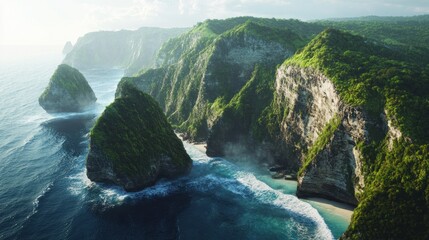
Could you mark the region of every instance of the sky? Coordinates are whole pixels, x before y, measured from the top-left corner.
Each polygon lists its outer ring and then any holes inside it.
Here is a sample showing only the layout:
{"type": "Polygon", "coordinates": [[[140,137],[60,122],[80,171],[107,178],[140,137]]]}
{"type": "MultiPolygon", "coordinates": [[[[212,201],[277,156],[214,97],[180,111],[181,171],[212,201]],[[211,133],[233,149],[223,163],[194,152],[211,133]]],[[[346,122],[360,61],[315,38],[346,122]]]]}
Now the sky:
{"type": "Polygon", "coordinates": [[[0,0],[0,45],[64,45],[67,40],[75,43],[78,37],[92,31],[107,30],[136,29],[143,26],[170,27],[190,27],[206,19],[220,19],[238,16],[248,16],[307,20],[375,15],[382,16],[407,16],[429,14],[429,0],[0,0]]]}

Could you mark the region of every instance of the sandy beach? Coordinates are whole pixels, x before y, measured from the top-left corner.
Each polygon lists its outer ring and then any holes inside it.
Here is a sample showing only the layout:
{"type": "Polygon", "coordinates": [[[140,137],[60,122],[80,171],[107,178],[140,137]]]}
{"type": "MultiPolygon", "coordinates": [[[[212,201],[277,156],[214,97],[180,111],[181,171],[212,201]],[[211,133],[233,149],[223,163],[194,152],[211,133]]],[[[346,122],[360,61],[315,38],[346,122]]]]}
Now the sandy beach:
{"type": "Polygon", "coordinates": [[[354,208],[354,207],[347,204],[337,202],[321,198],[310,198],[306,199],[300,199],[310,203],[312,205],[317,208],[318,206],[322,208],[326,211],[338,216],[339,216],[345,220],[350,223],[354,208]]]}

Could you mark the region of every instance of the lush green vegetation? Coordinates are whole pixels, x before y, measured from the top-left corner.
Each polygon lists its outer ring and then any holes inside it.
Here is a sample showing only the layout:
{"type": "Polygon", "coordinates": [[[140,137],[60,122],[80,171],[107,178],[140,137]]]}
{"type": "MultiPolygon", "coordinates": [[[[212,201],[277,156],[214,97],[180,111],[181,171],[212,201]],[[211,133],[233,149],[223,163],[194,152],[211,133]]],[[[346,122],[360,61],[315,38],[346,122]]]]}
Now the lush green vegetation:
{"type": "Polygon", "coordinates": [[[328,27],[344,30],[347,30],[359,34],[368,38],[379,40],[390,45],[397,45],[429,48],[429,15],[421,15],[423,16],[407,17],[369,17],[319,21],[318,23],[328,27]]]}
{"type": "Polygon", "coordinates": [[[388,116],[403,132],[407,136],[418,142],[427,142],[429,138],[429,125],[425,124],[429,116],[429,83],[428,66],[420,66],[416,59],[411,60],[407,53],[396,51],[375,43],[369,43],[365,38],[341,32],[337,30],[329,29],[322,33],[316,38],[299,53],[284,63],[319,69],[332,79],[343,100],[351,105],[364,107],[371,115],[376,117],[386,109],[388,116]]]}
{"type": "Polygon", "coordinates": [[[224,20],[209,20],[199,24],[187,33],[169,41],[159,50],[158,57],[160,64],[158,69],[149,70],[136,77],[123,79],[122,82],[133,82],[139,89],[150,94],[158,101],[168,117],[169,121],[181,131],[187,132],[193,140],[205,140],[208,135],[208,119],[215,117],[209,109],[218,98],[227,103],[235,96],[251,77],[252,70],[256,64],[272,69],[310,40],[307,37],[320,31],[321,27],[317,25],[304,23],[294,20],[263,19],[247,17],[242,17],[224,20]],[[243,57],[243,60],[255,61],[252,66],[243,66],[225,58],[229,50],[242,48],[243,52],[247,46],[250,52],[250,43],[246,42],[249,38],[256,39],[252,44],[262,44],[254,48],[264,48],[263,44],[270,46],[271,52],[257,60],[243,57]]]}
{"type": "Polygon", "coordinates": [[[252,17],[237,17],[235,18],[231,18],[224,20],[207,20],[202,23],[198,23],[194,30],[195,31],[203,31],[209,34],[219,35],[232,29],[247,22],[251,22],[259,25],[271,28],[284,29],[289,29],[291,30],[303,38],[307,39],[313,37],[323,30],[324,27],[318,24],[308,23],[293,19],[258,18],[252,17]]]}
{"type": "MultiPolygon", "coordinates": [[[[428,16],[406,18],[360,19],[320,22],[316,24],[304,23],[294,20],[259,19],[244,17],[222,20],[209,20],[199,24],[189,32],[165,44],[158,55],[163,62],[158,69],[147,71],[135,78],[125,79],[121,82],[131,82],[157,99],[169,117],[170,121],[183,131],[190,133],[194,140],[207,139],[209,123],[214,123],[208,143],[218,150],[225,141],[236,141],[241,135],[256,141],[278,143],[281,125],[291,110],[282,98],[274,93],[275,61],[269,64],[259,63],[242,83],[238,81],[238,66],[223,61],[225,56],[218,53],[233,39],[236,48],[240,47],[244,36],[250,36],[269,42],[276,42],[288,49],[296,49],[307,43],[312,36],[322,32],[291,58],[286,60],[284,64],[316,69],[331,79],[343,102],[349,105],[363,109],[372,125],[368,129],[369,141],[356,143],[363,156],[363,170],[365,177],[365,191],[359,198],[360,202],[346,236],[352,239],[428,239],[429,207],[428,153],[429,133],[429,91],[428,16]],[[403,133],[390,149],[381,116],[385,113],[394,126],[403,133]],[[343,29],[354,34],[332,29],[322,31],[321,25],[343,29]]],[[[327,145],[341,121],[337,115],[325,127],[313,146],[308,149],[297,149],[307,153],[300,174],[310,165],[316,155],[327,145]]]]}
{"type": "Polygon", "coordinates": [[[51,78],[47,87],[39,98],[39,102],[43,108],[49,112],[57,112],[80,111],[87,105],[94,103],[96,99],[95,95],[85,78],[77,69],[65,64],[60,64],[51,78]]]}
{"type": "Polygon", "coordinates": [[[181,141],[175,134],[173,130],[159,106],[150,96],[139,91],[129,84],[124,84],[121,97],[116,99],[112,104],[107,107],[95,125],[90,134],[91,142],[91,147],[96,147],[103,155],[107,157],[106,161],[111,161],[115,172],[120,176],[126,176],[129,178],[144,178],[149,175],[153,174],[153,168],[163,156],[167,156],[171,158],[174,165],[187,169],[191,161],[185,150],[181,141]]]}
{"type": "Polygon", "coordinates": [[[274,91],[274,68],[269,68],[257,65],[254,70],[250,79],[245,85],[228,103],[221,97],[217,99],[210,107],[210,111],[215,115],[217,120],[212,129],[212,133],[208,140],[209,149],[217,154],[223,154],[223,149],[224,141],[238,141],[239,138],[246,139],[259,139],[263,131],[259,124],[258,119],[262,112],[272,100],[274,91]]]}
{"type": "Polygon", "coordinates": [[[413,55],[414,59],[418,59],[429,64],[429,15],[421,15],[423,16],[405,17],[367,17],[346,19],[342,19],[318,21],[317,23],[327,27],[348,31],[372,39],[379,41],[390,46],[390,48],[396,48],[402,51],[406,51],[413,55]]]}
{"type": "Polygon", "coordinates": [[[74,96],[78,95],[79,93],[91,91],[92,93],[92,90],[89,85],[84,76],[76,69],[69,66],[65,64],[60,64],[52,76],[50,82],[48,86],[43,93],[41,97],[43,98],[48,96],[50,93],[49,89],[55,86],[56,87],[63,89],[69,93],[74,96]]]}
{"type": "Polygon", "coordinates": [[[353,239],[429,239],[429,144],[421,145],[413,144],[403,138],[395,141],[392,150],[384,148],[377,157],[380,164],[380,169],[373,174],[375,174],[373,182],[365,187],[365,191],[359,205],[355,210],[351,224],[346,234],[346,238],[353,239]]]}
{"type": "Polygon", "coordinates": [[[302,165],[298,172],[298,176],[301,176],[312,162],[317,155],[323,150],[332,138],[333,137],[335,132],[339,126],[341,122],[341,118],[337,115],[335,115],[328,123],[323,129],[313,145],[309,148],[306,154],[302,165]]]}
{"type": "Polygon", "coordinates": [[[331,79],[345,102],[353,106],[363,107],[375,122],[385,110],[389,120],[402,131],[403,136],[389,150],[381,128],[368,129],[371,142],[357,144],[363,153],[366,188],[347,234],[351,239],[406,239],[408,233],[402,229],[406,229],[413,233],[413,239],[426,239],[429,233],[427,229],[428,221],[428,177],[427,173],[428,157],[429,127],[426,123],[429,118],[429,81],[428,68],[410,57],[407,52],[401,52],[376,43],[369,42],[364,38],[336,30],[330,29],[320,34],[317,38],[313,39],[304,49],[292,58],[286,61],[285,64],[318,69],[331,79]]]}

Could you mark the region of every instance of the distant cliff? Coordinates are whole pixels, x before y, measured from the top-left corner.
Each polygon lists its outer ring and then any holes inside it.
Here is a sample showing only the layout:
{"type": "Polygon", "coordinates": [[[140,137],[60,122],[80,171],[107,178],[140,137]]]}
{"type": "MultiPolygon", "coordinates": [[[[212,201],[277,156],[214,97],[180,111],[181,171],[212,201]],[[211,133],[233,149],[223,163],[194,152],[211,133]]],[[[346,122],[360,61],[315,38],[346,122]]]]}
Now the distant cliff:
{"type": "Polygon", "coordinates": [[[76,69],[64,64],[60,64],[51,78],[47,87],[39,98],[39,104],[48,112],[76,112],[83,111],[96,102],[96,96],[83,75],[76,69]]]}
{"type": "Polygon", "coordinates": [[[179,35],[188,29],[182,28],[166,29],[158,28],[148,28],[144,27],[134,31],[123,30],[114,32],[110,31],[93,32],[79,38],[72,50],[66,56],[63,62],[72,66],[80,70],[95,68],[124,68],[126,71],[126,75],[132,75],[143,69],[151,67],[154,63],[155,56],[157,51],[164,42],[171,38],[179,35]]]}
{"type": "Polygon", "coordinates": [[[73,47],[72,43],[69,41],[64,45],[62,52],[63,55],[66,55],[72,51],[73,47]]]}

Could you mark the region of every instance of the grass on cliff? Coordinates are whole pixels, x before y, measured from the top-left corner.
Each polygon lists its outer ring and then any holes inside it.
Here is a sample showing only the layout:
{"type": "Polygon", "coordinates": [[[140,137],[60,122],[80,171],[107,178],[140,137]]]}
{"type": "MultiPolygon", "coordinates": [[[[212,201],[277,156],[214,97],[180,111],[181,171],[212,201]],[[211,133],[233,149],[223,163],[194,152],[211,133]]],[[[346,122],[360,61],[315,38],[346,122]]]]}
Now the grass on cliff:
{"type": "MultiPolygon", "coordinates": [[[[187,33],[170,40],[162,46],[158,54],[158,59],[163,60],[159,69],[149,70],[138,76],[132,81],[143,86],[141,90],[151,94],[161,105],[171,123],[177,126],[179,130],[189,133],[193,140],[205,140],[208,135],[208,119],[219,113],[210,112],[212,106],[217,106],[216,99],[222,99],[227,103],[243,88],[246,82],[237,78],[242,73],[240,67],[236,64],[226,61],[223,51],[228,50],[228,44],[233,43],[239,47],[249,37],[269,43],[276,43],[292,52],[306,43],[308,35],[303,34],[305,29],[314,34],[322,30],[319,25],[303,23],[295,20],[262,19],[246,17],[223,20],[208,20],[199,24],[187,33]]],[[[285,59],[282,55],[279,59],[268,61],[269,57],[262,60],[256,64],[263,65],[267,68],[273,68],[285,59]]],[[[250,79],[251,75],[251,69],[246,75],[245,80],[250,79]]],[[[280,50],[274,54],[284,54],[280,50]]]]}
{"type": "Polygon", "coordinates": [[[250,139],[258,140],[261,134],[258,119],[262,112],[266,107],[272,101],[274,89],[274,68],[269,68],[257,65],[254,70],[250,79],[238,93],[227,103],[223,97],[219,97],[210,107],[210,111],[215,115],[218,120],[213,126],[209,140],[210,144],[212,140],[224,143],[225,140],[230,141],[238,140],[238,138],[246,136],[250,139]]]}
{"type": "Polygon", "coordinates": [[[414,58],[409,52],[404,52],[364,38],[332,29],[328,29],[310,42],[305,48],[292,58],[286,61],[285,64],[314,68],[319,70],[332,80],[343,101],[352,106],[361,107],[369,113],[370,121],[376,121],[385,110],[392,123],[403,133],[402,138],[395,142],[391,150],[387,146],[387,136],[383,136],[380,132],[382,127],[370,129],[368,133],[372,141],[358,144],[363,154],[363,168],[365,176],[365,188],[350,225],[345,236],[351,239],[428,239],[429,235],[429,188],[428,169],[429,117],[429,67],[428,63],[414,58]]]}
{"type": "Polygon", "coordinates": [[[93,92],[87,81],[83,75],[76,69],[70,66],[65,64],[60,64],[54,73],[51,78],[48,86],[42,94],[40,98],[43,99],[55,96],[50,95],[50,88],[57,87],[66,90],[72,96],[77,96],[82,93],[93,92]]]}
{"type": "Polygon", "coordinates": [[[91,146],[96,146],[113,163],[113,167],[120,176],[139,177],[143,177],[151,172],[152,165],[156,165],[156,159],[159,159],[163,155],[171,157],[173,164],[180,166],[186,166],[191,161],[184,148],[182,143],[175,134],[159,106],[150,96],[139,91],[128,85],[123,88],[122,96],[107,107],[90,132],[91,146]]]}
{"type": "Polygon", "coordinates": [[[429,125],[425,123],[429,117],[429,65],[422,64],[405,53],[394,50],[379,44],[370,42],[365,38],[349,34],[337,30],[329,29],[322,33],[309,44],[299,53],[290,59],[286,60],[285,64],[298,65],[302,67],[309,67],[321,70],[324,74],[332,79],[343,101],[353,106],[361,106],[373,116],[377,116],[386,109],[389,118],[393,121],[394,125],[399,127],[403,133],[418,142],[429,142],[429,125]]]}
{"type": "Polygon", "coordinates": [[[342,118],[337,115],[335,115],[327,124],[323,129],[316,140],[307,151],[302,165],[298,172],[298,176],[302,176],[302,175],[308,168],[311,164],[315,158],[326,146],[331,140],[334,135],[335,132],[338,128],[341,123],[341,119],[342,118]]]}

